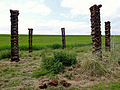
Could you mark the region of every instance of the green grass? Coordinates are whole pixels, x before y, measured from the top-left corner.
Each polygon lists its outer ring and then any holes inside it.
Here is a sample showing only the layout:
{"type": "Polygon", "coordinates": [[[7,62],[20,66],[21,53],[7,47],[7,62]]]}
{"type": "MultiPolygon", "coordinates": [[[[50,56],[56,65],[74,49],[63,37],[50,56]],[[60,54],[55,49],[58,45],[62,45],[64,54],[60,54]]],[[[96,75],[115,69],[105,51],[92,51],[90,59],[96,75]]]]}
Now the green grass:
{"type": "MultiPolygon", "coordinates": [[[[49,48],[54,48],[54,47],[56,44],[60,46],[61,45],[62,45],[61,35],[33,35],[33,49],[35,50],[39,50],[41,49],[51,47],[49,48]]],[[[69,47],[78,47],[87,46],[91,45],[92,41],[91,40],[91,36],[89,35],[66,35],[66,46],[69,47]]],[[[7,34],[3,35],[5,34],[0,34],[0,50],[10,49],[10,35],[5,35],[7,34]]],[[[19,49],[22,50],[28,50],[28,35],[19,35],[19,49]]],[[[120,44],[120,39],[119,35],[117,36],[111,36],[113,37],[117,37],[117,42],[115,43],[120,44]]],[[[102,36],[102,43],[104,46],[104,36],[102,36]]]]}
{"type": "MultiPolygon", "coordinates": [[[[33,35],[33,48],[34,50],[38,50],[49,47],[54,48],[55,44],[61,45],[62,44],[61,35],[33,35]]],[[[86,46],[91,45],[91,36],[87,35],[66,35],[66,43],[67,47],[82,46],[86,46]]],[[[0,35],[0,50],[9,49],[10,49],[10,35],[0,35]]],[[[20,50],[28,50],[28,35],[19,35],[19,46],[20,50]]]]}
{"type": "MultiPolygon", "coordinates": [[[[20,50],[19,54],[20,58],[20,62],[10,62],[10,35],[0,35],[0,59],[1,57],[0,64],[0,85],[1,83],[4,85],[0,86],[0,90],[14,90],[19,89],[26,90],[30,89],[31,90],[39,90],[39,86],[35,87],[33,86],[36,85],[40,83],[35,83],[39,80],[43,80],[42,79],[47,78],[52,79],[60,77],[60,78],[69,80],[74,81],[75,79],[73,78],[77,77],[78,80],[80,76],[81,77],[83,77],[78,81],[83,81],[82,78],[89,78],[85,76],[87,75],[90,77],[92,71],[94,71],[95,78],[96,77],[99,81],[99,84],[82,88],[80,88],[80,84],[79,82],[78,86],[71,85],[73,86],[67,90],[120,90],[120,82],[119,84],[120,78],[120,69],[117,63],[118,62],[120,62],[120,54],[119,56],[120,50],[120,36],[112,36],[111,39],[111,49],[112,49],[111,53],[106,53],[104,50],[104,36],[102,36],[103,61],[99,62],[95,61],[92,61],[93,58],[92,53],[91,36],[89,35],[67,35],[66,38],[66,42],[67,48],[64,50],[67,52],[75,53],[78,62],[77,62],[76,66],[72,66],[64,68],[64,73],[62,72],[59,73],[58,76],[53,77],[51,76],[50,78],[46,75],[43,76],[38,79],[34,78],[33,77],[33,72],[35,72],[37,68],[39,72],[40,71],[42,66],[42,56],[43,56],[45,52],[47,56],[53,57],[54,53],[54,52],[61,51],[60,45],[61,46],[62,44],[61,35],[34,35],[33,38],[33,47],[34,51],[31,53],[28,52],[28,36],[26,35],[20,35],[19,38],[19,46],[20,50]],[[103,78],[106,74],[106,73],[111,75],[112,77],[109,78],[110,82],[103,81],[103,82],[100,80],[101,75],[103,78]],[[96,76],[97,75],[98,76],[100,73],[100,77],[97,77],[96,76]],[[70,71],[68,70],[73,69],[70,71]]],[[[47,89],[48,90],[65,90],[67,89],[63,87],[59,88],[60,86],[56,87],[52,87],[47,89]]],[[[47,71],[43,71],[43,73],[45,72],[47,71]]]]}
{"type": "Polygon", "coordinates": [[[93,90],[120,90],[120,82],[104,82],[99,84],[98,84],[91,87],[92,89],[93,90]]]}

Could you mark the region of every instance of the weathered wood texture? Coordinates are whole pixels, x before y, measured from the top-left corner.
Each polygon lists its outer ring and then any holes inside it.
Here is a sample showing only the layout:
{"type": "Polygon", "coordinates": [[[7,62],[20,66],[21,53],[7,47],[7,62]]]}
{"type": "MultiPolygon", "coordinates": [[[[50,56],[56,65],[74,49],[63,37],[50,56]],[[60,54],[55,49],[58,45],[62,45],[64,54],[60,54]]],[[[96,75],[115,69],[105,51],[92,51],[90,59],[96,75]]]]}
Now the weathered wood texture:
{"type": "Polygon", "coordinates": [[[108,22],[105,22],[105,49],[106,51],[110,51],[110,30],[111,26],[110,25],[110,21],[106,21],[108,22]]]}
{"type": "Polygon", "coordinates": [[[32,52],[32,39],[33,29],[32,28],[28,28],[29,32],[29,52],[32,52]]]}
{"type": "Polygon", "coordinates": [[[61,28],[62,36],[62,49],[65,49],[66,47],[65,34],[65,28],[61,28]]]}
{"type": "Polygon", "coordinates": [[[10,15],[11,19],[11,61],[15,61],[18,62],[19,60],[19,51],[18,40],[19,36],[18,33],[18,19],[19,11],[17,10],[10,10],[11,16],[10,15]]]}
{"type": "Polygon", "coordinates": [[[101,44],[102,43],[101,40],[101,27],[100,14],[100,8],[103,6],[101,5],[92,5],[94,6],[90,7],[91,17],[90,21],[91,19],[91,30],[92,42],[93,50],[93,54],[97,55],[99,59],[102,59],[102,55],[101,44]]]}

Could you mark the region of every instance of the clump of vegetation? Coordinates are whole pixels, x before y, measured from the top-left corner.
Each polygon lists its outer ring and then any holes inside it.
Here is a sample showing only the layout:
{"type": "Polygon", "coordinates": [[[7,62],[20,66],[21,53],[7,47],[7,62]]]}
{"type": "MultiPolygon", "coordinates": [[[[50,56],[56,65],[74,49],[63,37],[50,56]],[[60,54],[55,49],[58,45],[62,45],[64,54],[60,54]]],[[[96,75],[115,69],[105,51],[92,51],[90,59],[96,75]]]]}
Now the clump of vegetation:
{"type": "Polygon", "coordinates": [[[72,77],[72,73],[68,74],[66,74],[65,77],[69,79],[73,78],[72,77]]]}
{"type": "Polygon", "coordinates": [[[51,48],[56,49],[62,48],[61,47],[61,45],[59,44],[53,44],[51,47],[51,48]]]}
{"type": "Polygon", "coordinates": [[[82,66],[83,70],[83,72],[89,72],[91,76],[99,76],[106,75],[104,74],[108,72],[106,68],[104,67],[106,66],[101,63],[99,62],[101,61],[96,60],[92,59],[94,60],[87,60],[83,62],[81,66],[82,66]]]}
{"type": "Polygon", "coordinates": [[[54,55],[54,59],[58,61],[63,63],[64,66],[70,66],[76,64],[77,62],[76,58],[74,53],[69,53],[62,51],[57,51],[59,52],[55,52],[54,55]]]}
{"type": "Polygon", "coordinates": [[[42,59],[42,65],[41,69],[37,69],[36,72],[33,73],[33,76],[37,78],[41,76],[45,75],[49,73],[50,74],[54,74],[52,75],[57,74],[62,71],[63,71],[63,70],[65,66],[69,66],[73,65],[77,63],[77,60],[75,54],[71,53],[69,53],[62,51],[58,51],[53,53],[55,54],[51,57],[49,57],[43,56],[42,59]]]}
{"type": "Polygon", "coordinates": [[[44,69],[45,69],[55,74],[59,73],[61,70],[62,72],[63,66],[62,62],[60,62],[57,60],[56,60],[52,57],[47,57],[49,58],[44,58],[43,63],[43,65],[42,65],[44,69]]]}
{"type": "Polygon", "coordinates": [[[1,51],[0,52],[0,59],[9,58],[10,58],[11,54],[10,50],[3,50],[1,51]]]}

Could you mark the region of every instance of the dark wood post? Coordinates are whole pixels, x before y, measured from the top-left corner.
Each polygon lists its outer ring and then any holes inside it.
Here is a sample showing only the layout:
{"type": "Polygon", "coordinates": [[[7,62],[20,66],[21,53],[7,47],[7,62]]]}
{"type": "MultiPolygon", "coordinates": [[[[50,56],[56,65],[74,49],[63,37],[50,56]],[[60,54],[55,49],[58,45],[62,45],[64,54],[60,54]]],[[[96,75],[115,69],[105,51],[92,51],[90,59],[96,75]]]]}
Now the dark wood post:
{"type": "Polygon", "coordinates": [[[32,37],[33,29],[32,28],[28,28],[29,32],[29,52],[32,52],[32,37]]]}
{"type": "Polygon", "coordinates": [[[110,25],[110,21],[106,21],[108,22],[105,22],[105,49],[106,51],[110,51],[110,27],[111,29],[110,25]]]}
{"type": "Polygon", "coordinates": [[[17,10],[10,10],[11,16],[10,15],[11,19],[11,61],[15,61],[18,62],[19,60],[19,52],[18,39],[18,19],[19,11],[17,10]]]}
{"type": "Polygon", "coordinates": [[[100,14],[100,7],[101,9],[102,5],[92,5],[94,6],[90,7],[91,17],[91,33],[92,39],[93,53],[95,55],[101,60],[102,58],[101,42],[101,27],[100,14]]]}
{"type": "Polygon", "coordinates": [[[62,36],[62,49],[65,49],[66,48],[65,35],[65,28],[61,28],[62,36]]]}

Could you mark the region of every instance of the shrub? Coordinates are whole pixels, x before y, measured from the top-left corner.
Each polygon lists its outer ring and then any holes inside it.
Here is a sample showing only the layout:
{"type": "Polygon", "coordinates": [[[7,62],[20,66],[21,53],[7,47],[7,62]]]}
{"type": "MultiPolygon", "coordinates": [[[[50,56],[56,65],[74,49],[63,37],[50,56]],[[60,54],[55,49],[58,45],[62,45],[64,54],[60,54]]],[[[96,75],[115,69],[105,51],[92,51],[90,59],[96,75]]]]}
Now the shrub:
{"type": "Polygon", "coordinates": [[[62,48],[61,47],[61,45],[59,44],[53,44],[51,47],[51,48],[56,49],[62,48]]]}
{"type": "Polygon", "coordinates": [[[37,69],[33,74],[33,76],[37,78],[44,75],[49,74],[54,74],[52,75],[57,74],[62,71],[63,71],[63,70],[65,66],[69,66],[75,64],[77,62],[76,58],[74,54],[67,53],[62,51],[58,52],[54,52],[54,56],[52,57],[47,57],[43,54],[42,60],[42,64],[41,67],[42,65],[41,69],[37,69]]]}
{"type": "Polygon", "coordinates": [[[11,55],[10,50],[2,50],[4,51],[0,51],[0,59],[9,58],[10,58],[11,55]]]}
{"type": "Polygon", "coordinates": [[[60,62],[62,62],[64,66],[70,66],[77,63],[77,60],[75,54],[71,53],[69,53],[62,51],[58,51],[60,52],[54,52],[54,59],[60,62]]]}
{"type": "Polygon", "coordinates": [[[46,57],[41,61],[43,62],[42,65],[43,68],[55,74],[59,73],[63,68],[63,64],[60,62],[56,60],[52,57],[46,57]]]}

